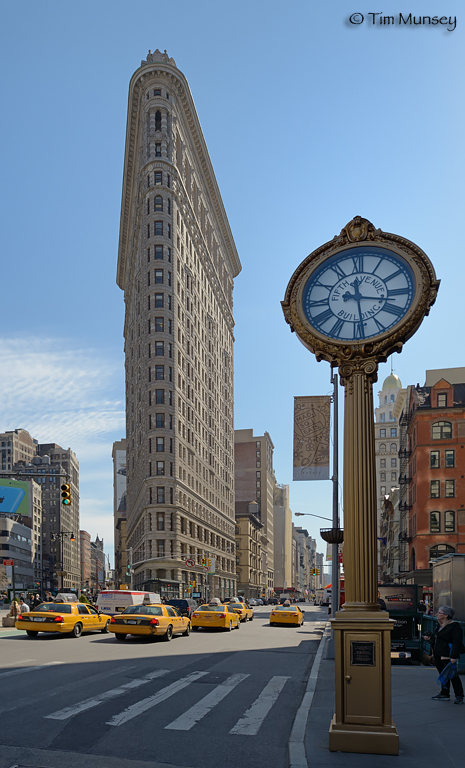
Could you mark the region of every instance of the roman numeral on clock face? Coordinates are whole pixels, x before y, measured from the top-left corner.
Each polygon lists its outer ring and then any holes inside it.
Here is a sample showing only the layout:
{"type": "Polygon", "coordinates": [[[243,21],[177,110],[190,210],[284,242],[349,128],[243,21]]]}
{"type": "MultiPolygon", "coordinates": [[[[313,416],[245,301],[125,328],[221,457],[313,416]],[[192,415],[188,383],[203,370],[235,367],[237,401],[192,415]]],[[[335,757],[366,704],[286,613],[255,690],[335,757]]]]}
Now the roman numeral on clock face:
{"type": "Polygon", "coordinates": [[[329,335],[333,337],[339,337],[339,335],[341,331],[345,321],[339,318],[329,332],[329,335]]]}
{"type": "Polygon", "coordinates": [[[405,310],[396,306],[392,304],[386,303],[383,308],[383,310],[388,312],[396,316],[401,316],[404,314],[405,310]]]}
{"type": "Polygon", "coordinates": [[[354,338],[356,339],[361,338],[365,338],[364,327],[364,323],[359,321],[354,323],[354,338]]]}
{"type": "Polygon", "coordinates": [[[353,263],[353,267],[352,274],[356,273],[360,273],[364,271],[364,259],[363,255],[358,255],[360,256],[353,256],[352,259],[353,263]]]}
{"type": "Polygon", "coordinates": [[[408,287],[404,287],[406,288],[403,288],[388,290],[387,294],[389,299],[389,297],[390,297],[409,294],[410,290],[408,287]]]}
{"type": "Polygon", "coordinates": [[[314,317],[313,321],[316,325],[320,325],[327,321],[328,320],[334,317],[334,316],[332,312],[329,308],[327,310],[319,315],[314,317]]]}
{"type": "Polygon", "coordinates": [[[331,266],[331,268],[336,274],[338,278],[338,279],[342,279],[347,277],[347,276],[340,266],[337,264],[335,264],[331,266]]]}

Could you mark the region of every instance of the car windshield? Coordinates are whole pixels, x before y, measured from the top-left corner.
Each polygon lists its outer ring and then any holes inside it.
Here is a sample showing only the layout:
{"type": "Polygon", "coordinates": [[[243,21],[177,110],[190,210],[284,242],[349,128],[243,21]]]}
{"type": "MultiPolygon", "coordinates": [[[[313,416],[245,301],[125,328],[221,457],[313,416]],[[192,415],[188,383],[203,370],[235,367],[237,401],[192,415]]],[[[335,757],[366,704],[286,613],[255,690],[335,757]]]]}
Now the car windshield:
{"type": "Polygon", "coordinates": [[[202,605],[198,610],[202,611],[206,611],[213,612],[211,611],[218,612],[223,612],[225,611],[225,607],[221,605],[202,605]]]}
{"type": "Polygon", "coordinates": [[[72,613],[71,605],[67,604],[47,603],[43,603],[34,609],[34,613],[37,612],[50,612],[62,614],[65,613],[72,613]]]}
{"type": "Polygon", "coordinates": [[[297,607],[293,606],[287,606],[281,605],[283,606],[276,606],[273,610],[293,611],[297,611],[298,610],[297,607]]]}
{"type": "Polygon", "coordinates": [[[137,615],[141,614],[143,615],[160,616],[164,615],[161,606],[155,606],[139,605],[137,606],[131,606],[125,609],[122,615],[126,614],[137,615]]]}
{"type": "Polygon", "coordinates": [[[173,599],[168,601],[168,604],[172,606],[178,606],[183,607],[187,606],[187,600],[177,599],[173,599]]]}

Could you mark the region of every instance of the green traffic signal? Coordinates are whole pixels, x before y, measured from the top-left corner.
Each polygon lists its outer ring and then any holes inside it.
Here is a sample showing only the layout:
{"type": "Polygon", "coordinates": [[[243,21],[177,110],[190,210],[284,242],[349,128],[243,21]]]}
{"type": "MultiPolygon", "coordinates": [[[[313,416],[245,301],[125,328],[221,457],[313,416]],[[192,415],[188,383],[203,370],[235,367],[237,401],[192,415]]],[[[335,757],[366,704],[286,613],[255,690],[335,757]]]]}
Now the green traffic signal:
{"type": "Polygon", "coordinates": [[[62,504],[65,505],[71,505],[71,491],[70,484],[63,484],[61,487],[62,504]]]}

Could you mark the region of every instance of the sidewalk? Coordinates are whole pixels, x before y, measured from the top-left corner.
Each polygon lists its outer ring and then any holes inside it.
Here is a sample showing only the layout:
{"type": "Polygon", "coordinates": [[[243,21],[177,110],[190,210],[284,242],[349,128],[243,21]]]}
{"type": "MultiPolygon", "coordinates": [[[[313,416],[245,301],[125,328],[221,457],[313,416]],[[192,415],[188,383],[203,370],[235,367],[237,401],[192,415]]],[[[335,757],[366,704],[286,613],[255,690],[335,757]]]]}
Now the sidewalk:
{"type": "Polygon", "coordinates": [[[392,715],[399,734],[400,749],[399,756],[390,756],[334,752],[330,752],[328,746],[328,735],[330,723],[334,712],[335,687],[334,672],[334,661],[322,658],[306,731],[305,746],[308,768],[323,768],[341,766],[345,768],[398,768],[421,768],[436,763],[443,768],[464,768],[464,743],[465,705],[455,706],[453,692],[450,702],[432,701],[431,697],[439,692],[439,687],[435,681],[438,675],[435,667],[413,666],[392,666],[392,715]]]}

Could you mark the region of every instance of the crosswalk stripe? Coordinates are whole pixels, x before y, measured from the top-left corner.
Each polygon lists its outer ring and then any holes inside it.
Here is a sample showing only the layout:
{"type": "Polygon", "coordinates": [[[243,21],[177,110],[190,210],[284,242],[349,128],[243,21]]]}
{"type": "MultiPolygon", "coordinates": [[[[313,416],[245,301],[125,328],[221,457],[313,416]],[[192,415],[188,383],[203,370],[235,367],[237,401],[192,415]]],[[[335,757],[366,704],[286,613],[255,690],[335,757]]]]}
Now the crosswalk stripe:
{"type": "Polygon", "coordinates": [[[26,667],[5,672],[0,673],[0,677],[4,678],[5,677],[27,673],[38,670],[43,669],[50,666],[63,664],[66,662],[55,661],[49,662],[44,664],[30,667],[26,667]]]}
{"type": "Polygon", "coordinates": [[[45,716],[46,719],[65,720],[70,718],[80,713],[96,706],[103,702],[117,697],[129,691],[146,684],[152,680],[158,678],[167,674],[169,670],[157,670],[140,678],[135,679],[117,688],[111,689],[96,696],[82,701],[74,705],[45,716]]]}
{"type": "Polygon", "coordinates": [[[195,724],[207,714],[235,688],[240,683],[251,675],[239,673],[231,676],[223,683],[219,685],[201,700],[174,721],[166,726],[165,729],[180,730],[186,731],[191,729],[195,724]]]}
{"type": "Polygon", "coordinates": [[[289,677],[279,676],[274,676],[265,687],[260,695],[244,715],[229,732],[230,734],[251,735],[256,735],[266,716],[276,701],[280,693],[289,677]]]}
{"type": "Polygon", "coordinates": [[[179,680],[161,690],[156,694],[140,701],[129,707],[113,717],[106,723],[107,725],[118,726],[134,718],[168,698],[189,685],[196,680],[208,674],[208,671],[201,672],[197,671],[192,673],[186,677],[179,680]]]}

